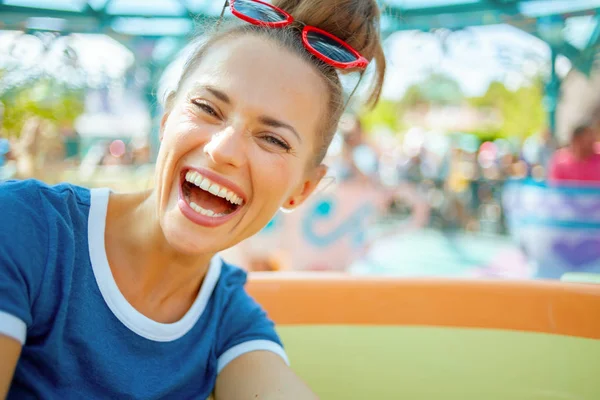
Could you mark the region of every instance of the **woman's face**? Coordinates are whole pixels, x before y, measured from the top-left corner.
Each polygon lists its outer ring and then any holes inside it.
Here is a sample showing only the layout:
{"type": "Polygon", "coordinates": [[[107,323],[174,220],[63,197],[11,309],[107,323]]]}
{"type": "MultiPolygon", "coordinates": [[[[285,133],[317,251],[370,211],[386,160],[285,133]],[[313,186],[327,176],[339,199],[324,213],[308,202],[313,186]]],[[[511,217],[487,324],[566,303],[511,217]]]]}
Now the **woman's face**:
{"type": "Polygon", "coordinates": [[[326,170],[322,167],[306,169],[314,155],[317,130],[328,101],[325,83],[314,68],[298,57],[266,39],[248,36],[216,44],[206,53],[196,71],[183,83],[170,111],[163,117],[161,134],[162,142],[157,162],[156,189],[160,222],[167,241],[178,250],[187,254],[217,252],[232,246],[257,232],[265,226],[281,206],[299,205],[312,191],[326,170]]]}

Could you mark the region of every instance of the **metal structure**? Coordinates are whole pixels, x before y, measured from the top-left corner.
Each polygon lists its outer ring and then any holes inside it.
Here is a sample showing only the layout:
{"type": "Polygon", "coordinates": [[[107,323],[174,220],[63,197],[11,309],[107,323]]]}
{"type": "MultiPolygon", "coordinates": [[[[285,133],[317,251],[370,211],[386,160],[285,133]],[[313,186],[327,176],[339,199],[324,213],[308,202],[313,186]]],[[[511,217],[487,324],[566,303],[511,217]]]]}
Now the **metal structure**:
{"type": "MultiPolygon", "coordinates": [[[[0,0],[0,29],[30,32],[51,32],[57,35],[67,35],[71,33],[92,33],[109,35],[129,48],[135,54],[137,62],[146,66],[153,76],[159,76],[174,56],[199,30],[204,25],[218,16],[223,3],[219,0],[0,0]]],[[[557,55],[561,54],[568,58],[575,68],[587,75],[591,73],[600,45],[600,0],[380,0],[383,9],[382,28],[385,38],[396,31],[409,30],[431,31],[440,29],[455,31],[474,26],[501,24],[509,24],[545,41],[551,47],[551,74],[547,87],[547,105],[551,127],[554,132],[556,108],[559,96],[560,82],[555,66],[557,55]],[[570,40],[566,27],[577,18],[586,20],[590,29],[575,40],[570,40]]],[[[147,91],[148,101],[156,114],[154,91],[149,87],[147,91]]]]}

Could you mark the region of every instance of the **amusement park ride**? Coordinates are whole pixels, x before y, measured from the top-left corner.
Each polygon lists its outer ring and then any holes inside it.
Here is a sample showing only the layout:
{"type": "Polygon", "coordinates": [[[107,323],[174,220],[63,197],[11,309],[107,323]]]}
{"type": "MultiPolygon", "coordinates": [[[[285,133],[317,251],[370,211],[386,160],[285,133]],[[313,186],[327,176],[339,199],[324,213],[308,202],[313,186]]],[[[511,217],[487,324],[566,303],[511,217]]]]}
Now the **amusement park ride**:
{"type": "MultiPolygon", "coordinates": [[[[598,276],[574,283],[557,282],[564,273],[600,261],[600,189],[551,189],[540,183],[508,187],[505,206],[510,209],[509,222],[519,242],[543,267],[537,277],[556,281],[498,281],[410,279],[341,276],[337,274],[254,274],[247,289],[277,324],[295,370],[323,399],[479,399],[494,400],[517,399],[600,399],[600,341],[600,286],[591,283],[598,276]]],[[[132,51],[138,65],[144,65],[151,75],[145,93],[154,117],[159,115],[154,84],[182,48],[208,23],[218,18],[223,0],[0,0],[0,29],[53,38],[79,33],[109,35],[132,51]]],[[[568,58],[575,69],[590,77],[600,45],[600,0],[380,0],[383,7],[382,30],[386,38],[399,31],[453,32],[474,26],[508,24],[546,42],[550,49],[550,75],[546,87],[550,129],[554,131],[561,82],[555,67],[558,55],[568,58]],[[578,17],[591,22],[583,41],[571,42],[564,27],[578,17]]],[[[325,218],[332,207],[320,208],[317,217],[325,218]]],[[[153,146],[157,146],[158,131],[155,126],[153,146]]]]}

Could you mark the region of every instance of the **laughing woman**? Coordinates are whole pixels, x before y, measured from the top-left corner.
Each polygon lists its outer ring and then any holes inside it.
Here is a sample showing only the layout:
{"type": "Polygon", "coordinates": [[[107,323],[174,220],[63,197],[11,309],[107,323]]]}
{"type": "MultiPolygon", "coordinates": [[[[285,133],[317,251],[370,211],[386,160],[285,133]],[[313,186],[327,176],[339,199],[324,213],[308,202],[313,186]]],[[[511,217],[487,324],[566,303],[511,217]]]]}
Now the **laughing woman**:
{"type": "Polygon", "coordinates": [[[267,224],[279,208],[295,208],[309,196],[327,169],[321,164],[345,103],[337,71],[362,71],[372,59],[377,64],[370,104],[374,104],[380,91],[385,65],[379,39],[379,14],[375,0],[275,0],[276,8],[255,0],[231,0],[223,6],[239,18],[237,26],[219,30],[193,52],[174,91],[167,97],[161,127],[161,146],[156,165],[155,188],[149,192],[125,194],[68,185],[48,186],[33,180],[0,184],[0,397],[14,398],[201,399],[213,393],[216,399],[307,399],[315,397],[287,365],[288,361],[272,322],[244,290],[245,273],[223,262],[217,254],[256,233],[267,224]]]}

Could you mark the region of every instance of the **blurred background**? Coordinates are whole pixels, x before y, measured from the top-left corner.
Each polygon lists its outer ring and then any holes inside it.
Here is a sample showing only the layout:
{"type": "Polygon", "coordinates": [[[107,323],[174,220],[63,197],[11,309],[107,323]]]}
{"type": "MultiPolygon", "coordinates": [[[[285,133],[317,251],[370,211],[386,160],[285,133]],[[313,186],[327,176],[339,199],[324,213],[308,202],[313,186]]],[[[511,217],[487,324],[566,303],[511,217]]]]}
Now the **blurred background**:
{"type": "MultiPolygon", "coordinates": [[[[600,165],[596,163],[600,105],[600,80],[596,60],[600,43],[600,0],[382,0],[382,28],[389,67],[382,101],[374,110],[348,109],[326,159],[332,170],[315,196],[294,213],[277,215],[262,232],[223,255],[250,270],[322,270],[374,275],[517,278],[558,278],[566,272],[596,272],[600,270],[600,165]]],[[[174,83],[191,40],[213,24],[224,3],[218,0],[0,0],[0,180],[36,178],[51,183],[66,181],[89,187],[110,187],[117,190],[151,189],[158,146],[158,126],[162,111],[157,98],[174,83]]]]}

